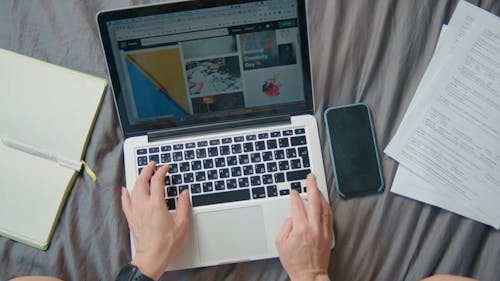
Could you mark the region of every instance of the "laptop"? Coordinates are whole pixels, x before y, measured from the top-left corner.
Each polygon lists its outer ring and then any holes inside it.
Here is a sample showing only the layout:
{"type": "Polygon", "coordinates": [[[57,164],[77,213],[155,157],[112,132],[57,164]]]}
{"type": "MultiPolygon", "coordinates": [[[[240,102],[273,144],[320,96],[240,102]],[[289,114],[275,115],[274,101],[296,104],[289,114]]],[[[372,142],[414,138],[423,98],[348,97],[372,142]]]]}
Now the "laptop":
{"type": "MultiPolygon", "coordinates": [[[[314,106],[308,42],[305,0],[269,0],[265,1],[245,0],[199,0],[167,3],[100,12],[97,16],[99,31],[106,59],[118,114],[125,138],[123,146],[126,183],[131,191],[142,168],[153,160],[158,166],[169,164],[170,170],[165,181],[165,201],[171,212],[175,212],[177,197],[184,189],[189,189],[192,206],[192,224],[180,252],[165,270],[173,270],[271,258],[279,256],[274,241],[283,222],[290,214],[290,193],[292,189],[299,191],[306,202],[305,178],[309,172],[315,173],[321,193],[328,199],[322,155],[317,126],[313,113],[314,106]]],[[[134,246],[131,238],[131,251],[134,256],[134,246]]]]}

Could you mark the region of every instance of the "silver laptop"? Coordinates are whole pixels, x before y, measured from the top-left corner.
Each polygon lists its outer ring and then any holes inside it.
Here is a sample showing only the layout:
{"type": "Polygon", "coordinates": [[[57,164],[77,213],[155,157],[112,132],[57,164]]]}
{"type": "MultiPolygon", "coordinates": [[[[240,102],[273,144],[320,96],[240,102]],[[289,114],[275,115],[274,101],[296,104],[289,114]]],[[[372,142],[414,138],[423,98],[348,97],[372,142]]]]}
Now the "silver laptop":
{"type": "Polygon", "coordinates": [[[312,115],[314,107],[307,30],[305,0],[232,1],[228,0],[202,0],[160,4],[99,12],[97,19],[120,121],[126,139],[123,146],[127,187],[132,189],[141,169],[153,160],[160,165],[170,164],[170,171],[165,180],[165,201],[171,212],[175,212],[178,195],[185,189],[189,189],[193,212],[192,225],[180,253],[169,265],[168,270],[173,270],[278,257],[278,253],[274,243],[276,234],[290,210],[289,194],[292,189],[299,191],[305,200],[305,177],[310,172],[314,172],[321,192],[328,199],[321,149],[316,120],[312,115]]]}

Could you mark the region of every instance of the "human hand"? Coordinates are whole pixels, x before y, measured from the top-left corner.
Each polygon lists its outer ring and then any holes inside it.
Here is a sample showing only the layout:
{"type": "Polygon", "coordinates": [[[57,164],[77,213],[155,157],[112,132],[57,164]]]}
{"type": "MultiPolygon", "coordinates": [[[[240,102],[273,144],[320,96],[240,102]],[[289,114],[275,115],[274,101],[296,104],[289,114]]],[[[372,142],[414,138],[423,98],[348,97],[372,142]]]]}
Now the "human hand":
{"type": "Polygon", "coordinates": [[[291,193],[291,217],[287,218],[283,224],[276,238],[276,243],[282,265],[288,273],[290,278],[295,281],[308,280],[330,280],[327,273],[330,255],[330,250],[334,236],[333,231],[333,215],[329,205],[322,195],[317,186],[316,180],[313,174],[309,174],[306,180],[308,205],[307,206],[307,212],[297,191],[293,190],[291,193]]]}
{"type": "Polygon", "coordinates": [[[163,273],[170,259],[177,253],[188,230],[191,218],[190,214],[191,210],[188,192],[186,190],[181,193],[179,197],[175,215],[171,215],[168,210],[165,200],[165,176],[168,170],[168,166],[163,166],[154,173],[155,163],[153,161],[143,169],[136,182],[131,194],[123,186],[121,199],[123,212],[124,212],[133,238],[136,254],[131,263],[137,266],[142,273],[155,280],[159,279],[163,273]]]}

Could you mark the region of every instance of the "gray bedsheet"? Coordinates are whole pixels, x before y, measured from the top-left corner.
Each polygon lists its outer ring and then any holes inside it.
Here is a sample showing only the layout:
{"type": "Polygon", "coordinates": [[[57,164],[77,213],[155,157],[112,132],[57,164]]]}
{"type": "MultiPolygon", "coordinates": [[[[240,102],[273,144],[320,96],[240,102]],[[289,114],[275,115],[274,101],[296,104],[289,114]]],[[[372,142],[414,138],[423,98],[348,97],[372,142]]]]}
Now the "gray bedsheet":
{"type": "MultiPolygon", "coordinates": [[[[456,4],[454,0],[310,0],[310,35],[316,106],[316,117],[320,125],[322,143],[326,144],[322,112],[330,106],[362,101],[368,103],[373,111],[379,145],[383,149],[395,133],[431,57],[442,25],[449,21],[456,4]]],[[[388,191],[398,164],[383,154],[382,159],[387,188],[384,194],[342,201],[334,191],[329,150],[325,145],[323,153],[329,185],[331,204],[335,214],[336,247],[332,252],[329,270],[333,281],[375,280],[418,280],[431,274],[450,273],[472,276],[484,280],[500,280],[500,233],[492,228],[437,208],[395,195],[388,191]]],[[[48,251],[43,252],[0,237],[0,280],[7,280],[18,275],[51,275],[67,280],[111,280],[129,259],[129,241],[127,225],[120,206],[120,186],[124,184],[122,147],[123,137],[119,125],[111,93],[108,89],[85,159],[95,170],[99,178],[98,184],[94,184],[88,176],[80,174],[69,196],[48,251]]],[[[95,23],[95,15],[99,10],[146,3],[151,1],[99,0],[1,0],[0,5],[0,47],[8,49],[80,71],[107,78],[106,67],[95,23]]],[[[288,280],[277,258],[266,260],[174,272],[163,275],[163,280],[288,280]]],[[[473,3],[500,16],[500,1],[486,0],[473,3]]]]}

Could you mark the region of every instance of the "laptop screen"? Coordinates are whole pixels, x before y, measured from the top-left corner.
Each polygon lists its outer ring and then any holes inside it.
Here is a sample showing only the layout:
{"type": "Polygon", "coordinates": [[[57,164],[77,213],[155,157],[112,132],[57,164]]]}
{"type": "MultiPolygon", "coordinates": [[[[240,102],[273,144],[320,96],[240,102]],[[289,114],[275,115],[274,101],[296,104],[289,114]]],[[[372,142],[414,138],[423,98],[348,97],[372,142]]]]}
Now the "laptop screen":
{"type": "Polygon", "coordinates": [[[262,1],[190,1],[99,13],[98,20],[121,122],[126,135],[134,135],[153,130],[219,121],[278,115],[312,112],[312,95],[304,5],[303,0],[270,0],[262,1]]]}

